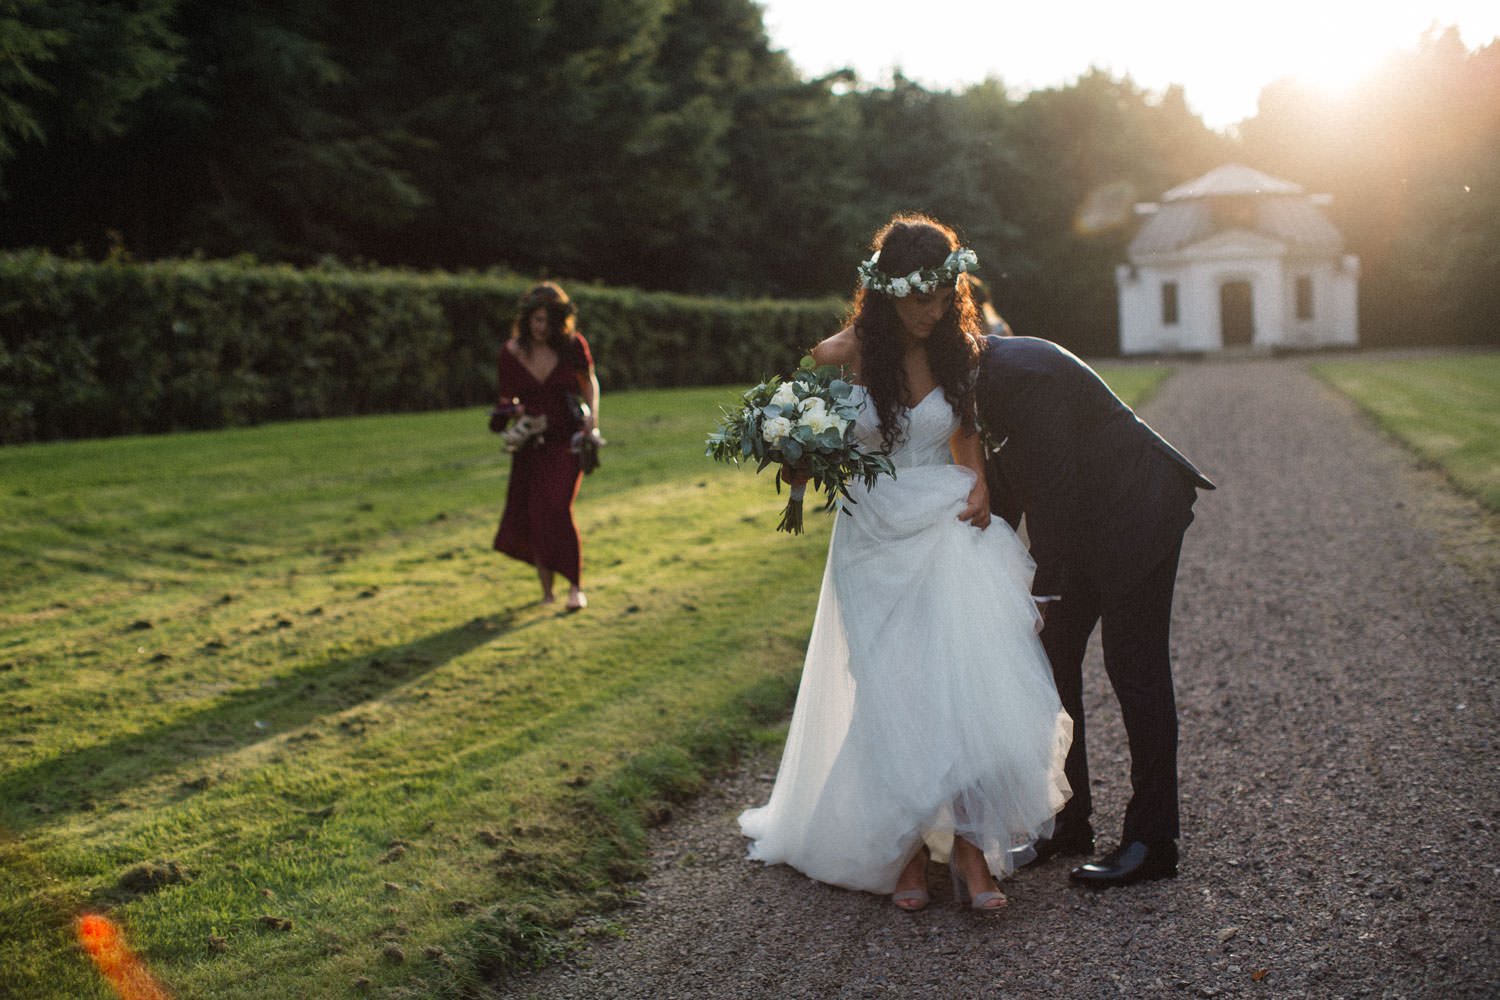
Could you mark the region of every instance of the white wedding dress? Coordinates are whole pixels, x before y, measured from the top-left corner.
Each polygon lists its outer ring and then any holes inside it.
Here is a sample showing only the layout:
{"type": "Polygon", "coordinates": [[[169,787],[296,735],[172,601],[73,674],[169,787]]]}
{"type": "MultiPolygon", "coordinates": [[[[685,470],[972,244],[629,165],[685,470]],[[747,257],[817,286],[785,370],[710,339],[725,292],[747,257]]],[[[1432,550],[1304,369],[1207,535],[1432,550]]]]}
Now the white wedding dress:
{"type": "MultiPolygon", "coordinates": [[[[1029,592],[1034,563],[1013,531],[998,517],[983,531],[958,519],[974,481],[972,471],[952,462],[949,442],[959,420],[938,388],[909,410],[905,435],[890,454],[897,476],[881,476],[872,489],[851,485],[855,505],[837,515],[797,700],[777,778],[768,804],[742,812],[739,821],[754,860],[789,864],[818,881],[876,893],[890,893],[905,865],[924,840],[940,863],[948,857],[955,832],[981,848],[994,875],[1004,877],[1029,858],[1030,842],[1051,832],[1052,819],[1070,793],[1062,770],[1073,727],[1060,704],[1038,634],[1039,618],[1029,592]]],[[[860,386],[861,413],[854,432],[865,447],[882,447],[875,409],[860,386]]]]}

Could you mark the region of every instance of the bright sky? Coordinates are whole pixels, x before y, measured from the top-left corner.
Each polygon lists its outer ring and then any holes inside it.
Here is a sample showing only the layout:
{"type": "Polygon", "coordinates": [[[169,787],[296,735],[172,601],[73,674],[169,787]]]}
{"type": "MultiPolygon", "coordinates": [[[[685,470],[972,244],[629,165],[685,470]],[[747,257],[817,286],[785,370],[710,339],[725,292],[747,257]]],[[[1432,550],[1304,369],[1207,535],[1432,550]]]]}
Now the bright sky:
{"type": "Polygon", "coordinates": [[[1212,128],[1222,129],[1254,115],[1260,89],[1280,77],[1296,76],[1333,88],[1366,77],[1390,51],[1413,49],[1428,27],[1457,25],[1466,48],[1476,49],[1500,37],[1500,2],[1489,0],[1152,0],[1136,4],[1123,0],[937,0],[760,0],[772,48],[784,49],[809,77],[851,64],[865,81],[887,80],[895,67],[931,89],[957,89],[994,75],[1020,96],[1033,90],[1065,85],[1096,66],[1157,94],[1174,82],[1183,85],[1189,107],[1212,128]]]}

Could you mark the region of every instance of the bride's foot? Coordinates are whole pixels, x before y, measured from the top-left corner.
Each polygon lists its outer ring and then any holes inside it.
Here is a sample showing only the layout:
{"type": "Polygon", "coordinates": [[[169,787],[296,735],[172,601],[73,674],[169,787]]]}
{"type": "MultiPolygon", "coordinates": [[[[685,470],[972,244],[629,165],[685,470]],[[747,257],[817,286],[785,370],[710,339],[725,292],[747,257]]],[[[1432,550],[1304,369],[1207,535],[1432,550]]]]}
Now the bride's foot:
{"type": "Polygon", "coordinates": [[[955,900],[967,904],[974,910],[991,911],[1005,907],[1008,901],[998,888],[981,851],[965,840],[956,837],[950,862],[955,900]]]}
{"type": "Polygon", "coordinates": [[[928,849],[925,845],[911,859],[898,879],[895,891],[892,895],[892,902],[897,908],[910,912],[918,911],[926,907],[930,901],[930,896],[926,888],[926,869],[930,856],[928,849]]]}

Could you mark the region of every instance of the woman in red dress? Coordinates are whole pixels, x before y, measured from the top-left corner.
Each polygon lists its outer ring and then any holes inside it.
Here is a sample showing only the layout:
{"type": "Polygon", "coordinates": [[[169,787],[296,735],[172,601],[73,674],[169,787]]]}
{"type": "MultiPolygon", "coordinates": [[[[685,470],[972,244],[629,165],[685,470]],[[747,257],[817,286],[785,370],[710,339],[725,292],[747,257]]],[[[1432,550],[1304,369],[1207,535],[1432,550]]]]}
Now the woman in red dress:
{"type": "Polygon", "coordinates": [[[575,309],[560,286],[544,281],[521,298],[511,337],[500,351],[498,364],[499,410],[517,415],[540,415],[546,417],[546,432],[515,450],[504,512],[493,545],[497,551],[536,566],[544,604],[554,603],[553,583],[557,573],[569,580],[568,611],[580,610],[588,604],[581,586],[581,545],[571,508],[583,476],[578,454],[572,447],[575,433],[591,434],[597,430],[599,387],[589,347],[576,328],[575,309]],[[581,425],[568,396],[575,393],[586,406],[581,425]]]}

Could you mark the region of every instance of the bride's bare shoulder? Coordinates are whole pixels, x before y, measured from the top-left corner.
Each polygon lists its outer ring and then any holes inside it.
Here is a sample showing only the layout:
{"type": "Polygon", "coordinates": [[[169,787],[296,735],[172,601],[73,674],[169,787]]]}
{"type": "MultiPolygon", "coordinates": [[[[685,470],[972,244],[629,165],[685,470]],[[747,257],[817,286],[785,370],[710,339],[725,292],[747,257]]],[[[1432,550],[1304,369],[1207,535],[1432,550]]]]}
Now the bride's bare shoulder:
{"type": "Polygon", "coordinates": [[[859,358],[859,343],[853,327],[851,326],[817,344],[810,353],[816,363],[820,365],[839,365],[848,367],[857,371],[859,358]]]}

